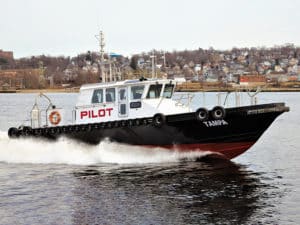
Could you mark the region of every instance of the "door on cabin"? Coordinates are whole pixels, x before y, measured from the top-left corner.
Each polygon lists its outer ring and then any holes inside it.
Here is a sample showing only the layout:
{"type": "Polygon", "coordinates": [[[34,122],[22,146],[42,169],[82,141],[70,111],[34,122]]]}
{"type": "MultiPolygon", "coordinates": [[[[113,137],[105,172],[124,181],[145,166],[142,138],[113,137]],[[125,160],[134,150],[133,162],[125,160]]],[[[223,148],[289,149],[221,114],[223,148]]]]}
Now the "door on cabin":
{"type": "Polygon", "coordinates": [[[128,115],[128,98],[127,87],[119,87],[118,90],[118,107],[119,117],[127,117],[128,115]]]}

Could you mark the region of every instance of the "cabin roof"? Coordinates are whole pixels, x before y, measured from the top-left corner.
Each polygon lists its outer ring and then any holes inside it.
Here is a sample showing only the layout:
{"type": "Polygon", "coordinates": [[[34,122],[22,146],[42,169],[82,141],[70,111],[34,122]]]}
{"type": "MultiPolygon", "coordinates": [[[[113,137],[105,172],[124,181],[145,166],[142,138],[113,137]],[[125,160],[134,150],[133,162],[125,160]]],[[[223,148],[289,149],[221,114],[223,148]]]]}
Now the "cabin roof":
{"type": "Polygon", "coordinates": [[[141,81],[137,79],[135,80],[128,80],[113,82],[102,83],[86,84],[81,86],[80,90],[94,89],[101,88],[115,87],[122,86],[132,86],[140,84],[148,84],[155,83],[157,82],[161,84],[170,83],[170,82],[175,83],[176,81],[169,79],[149,79],[141,81]]]}

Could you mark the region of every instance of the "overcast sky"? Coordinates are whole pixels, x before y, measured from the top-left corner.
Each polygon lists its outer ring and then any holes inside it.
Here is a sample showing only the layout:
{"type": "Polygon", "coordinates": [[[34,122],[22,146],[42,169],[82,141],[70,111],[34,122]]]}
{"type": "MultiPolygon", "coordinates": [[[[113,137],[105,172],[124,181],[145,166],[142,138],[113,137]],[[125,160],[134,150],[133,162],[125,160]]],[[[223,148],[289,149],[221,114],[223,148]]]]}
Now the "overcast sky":
{"type": "Polygon", "coordinates": [[[0,49],[13,51],[16,58],[42,54],[55,56],[59,55],[72,56],[89,51],[95,51],[99,49],[95,36],[100,29],[104,31],[106,40],[106,51],[114,52],[129,55],[153,49],[173,51],[178,50],[203,48],[228,49],[235,47],[252,47],[280,45],[286,43],[293,43],[300,46],[300,0],[147,0],[21,0],[0,0],[0,49]]]}

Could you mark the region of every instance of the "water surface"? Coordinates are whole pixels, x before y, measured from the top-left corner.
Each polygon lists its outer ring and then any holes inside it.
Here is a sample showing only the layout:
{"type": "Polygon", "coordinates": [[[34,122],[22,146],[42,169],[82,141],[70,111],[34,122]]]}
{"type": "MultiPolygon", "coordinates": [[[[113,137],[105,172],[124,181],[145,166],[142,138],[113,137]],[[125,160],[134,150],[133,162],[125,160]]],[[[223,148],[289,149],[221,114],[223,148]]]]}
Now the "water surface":
{"type": "MultiPolygon", "coordinates": [[[[260,93],[259,102],[285,101],[292,110],[280,116],[249,151],[229,162],[225,161],[207,160],[200,154],[180,154],[160,149],[144,149],[105,141],[93,147],[66,139],[53,143],[28,139],[24,140],[9,140],[6,133],[8,127],[20,125],[20,121],[26,123],[34,101],[34,94],[0,94],[0,224],[299,224],[300,194],[299,164],[300,156],[298,149],[300,147],[299,134],[300,122],[299,118],[300,104],[300,93],[260,93]],[[203,159],[196,162],[196,158],[203,159]]],[[[55,104],[67,108],[66,113],[70,115],[78,94],[49,94],[55,104]]],[[[201,94],[196,94],[193,104],[197,109],[197,101],[202,99],[201,94]]],[[[205,100],[210,102],[214,93],[205,100]]],[[[69,115],[67,121],[72,122],[69,115]]]]}

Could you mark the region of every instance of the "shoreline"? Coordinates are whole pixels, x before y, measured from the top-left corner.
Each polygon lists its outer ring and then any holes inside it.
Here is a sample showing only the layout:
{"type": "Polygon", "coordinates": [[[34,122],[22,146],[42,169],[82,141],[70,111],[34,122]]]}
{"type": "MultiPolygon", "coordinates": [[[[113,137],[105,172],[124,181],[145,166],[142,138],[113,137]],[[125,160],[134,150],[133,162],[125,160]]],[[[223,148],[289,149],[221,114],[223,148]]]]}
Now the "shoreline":
{"type": "MultiPolygon", "coordinates": [[[[240,87],[215,87],[211,86],[207,87],[195,87],[187,85],[178,85],[175,90],[177,92],[233,92],[237,91],[244,92],[250,91],[252,92],[256,91],[256,87],[244,87],[246,86],[240,87]]],[[[55,88],[51,89],[32,89],[10,90],[0,90],[0,94],[6,93],[22,93],[20,94],[27,93],[77,93],[79,92],[79,88],[55,88]]],[[[295,87],[291,88],[285,87],[265,87],[260,90],[262,92],[300,92],[300,87],[295,87]]]]}
{"type": "Polygon", "coordinates": [[[69,87],[68,89],[62,88],[54,88],[52,89],[28,89],[10,90],[0,90],[0,93],[22,93],[20,94],[27,93],[77,93],[79,92],[79,88],[70,89],[69,87]]]}
{"type": "MultiPolygon", "coordinates": [[[[217,87],[201,88],[188,88],[180,87],[175,89],[178,92],[233,92],[237,91],[244,92],[250,91],[251,92],[255,92],[256,90],[256,88],[252,87],[247,87],[249,88],[244,87],[236,88],[221,88],[217,87]]],[[[261,92],[300,92],[300,88],[264,88],[259,91],[261,92]]]]}

